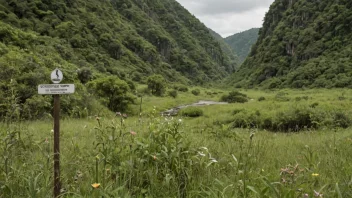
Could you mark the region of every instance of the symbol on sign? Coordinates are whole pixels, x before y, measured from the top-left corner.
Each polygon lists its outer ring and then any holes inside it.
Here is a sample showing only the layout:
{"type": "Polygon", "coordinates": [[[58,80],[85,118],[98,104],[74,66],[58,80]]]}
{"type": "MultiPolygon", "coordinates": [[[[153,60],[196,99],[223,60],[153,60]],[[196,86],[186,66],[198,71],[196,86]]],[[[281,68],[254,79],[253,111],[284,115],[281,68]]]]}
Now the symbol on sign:
{"type": "Polygon", "coordinates": [[[51,79],[53,83],[57,84],[61,82],[63,78],[63,76],[62,72],[58,69],[57,68],[53,71],[52,71],[51,75],[51,79]]]}

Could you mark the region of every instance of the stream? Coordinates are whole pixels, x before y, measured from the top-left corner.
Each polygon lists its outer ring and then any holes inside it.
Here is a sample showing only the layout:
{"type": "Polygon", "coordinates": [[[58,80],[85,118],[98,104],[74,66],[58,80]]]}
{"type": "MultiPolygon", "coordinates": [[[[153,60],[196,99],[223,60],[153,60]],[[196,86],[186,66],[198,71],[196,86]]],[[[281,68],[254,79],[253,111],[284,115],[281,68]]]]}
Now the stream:
{"type": "Polygon", "coordinates": [[[186,105],[183,105],[161,112],[161,115],[166,116],[176,116],[181,109],[189,107],[199,106],[216,105],[222,105],[229,104],[226,102],[222,102],[210,101],[200,100],[198,102],[186,105]]]}

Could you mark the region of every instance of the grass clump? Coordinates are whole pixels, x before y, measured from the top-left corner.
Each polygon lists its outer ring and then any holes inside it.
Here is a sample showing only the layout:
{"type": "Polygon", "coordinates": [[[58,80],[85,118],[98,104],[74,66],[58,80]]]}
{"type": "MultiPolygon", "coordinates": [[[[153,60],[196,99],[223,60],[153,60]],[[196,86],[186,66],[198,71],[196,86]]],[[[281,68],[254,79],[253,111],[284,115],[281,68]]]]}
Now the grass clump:
{"type": "Polygon", "coordinates": [[[233,91],[228,94],[223,95],[220,100],[224,102],[233,103],[244,103],[248,102],[248,98],[247,95],[244,94],[237,91],[233,91]]]}
{"type": "Polygon", "coordinates": [[[175,84],[173,85],[173,89],[174,89],[181,92],[188,92],[188,87],[186,85],[180,84],[175,84]]]}
{"type": "Polygon", "coordinates": [[[262,101],[266,100],[266,98],[262,96],[258,98],[258,101],[262,101]]]}
{"type": "Polygon", "coordinates": [[[199,89],[195,89],[191,91],[192,94],[196,96],[198,96],[200,94],[200,90],[199,89]]]}
{"type": "Polygon", "coordinates": [[[191,117],[198,117],[203,116],[204,113],[202,109],[195,107],[187,107],[189,108],[185,108],[180,111],[180,113],[182,116],[191,117]]]}
{"type": "Polygon", "coordinates": [[[177,90],[170,90],[169,92],[168,90],[168,95],[173,98],[176,98],[178,94],[177,90]]]}

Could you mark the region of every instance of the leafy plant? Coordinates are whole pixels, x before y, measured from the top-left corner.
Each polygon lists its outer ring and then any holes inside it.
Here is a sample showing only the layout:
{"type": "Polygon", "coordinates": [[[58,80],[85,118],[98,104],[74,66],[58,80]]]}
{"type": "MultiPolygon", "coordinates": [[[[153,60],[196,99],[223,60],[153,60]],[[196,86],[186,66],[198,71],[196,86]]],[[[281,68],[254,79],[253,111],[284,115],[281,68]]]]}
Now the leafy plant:
{"type": "Polygon", "coordinates": [[[189,107],[182,109],[180,112],[180,113],[182,116],[191,117],[196,117],[203,116],[203,114],[204,114],[202,109],[195,107],[189,107]]]}
{"type": "Polygon", "coordinates": [[[162,96],[164,94],[166,87],[166,80],[160,75],[154,75],[149,77],[148,77],[147,81],[148,87],[152,94],[158,96],[162,96]]]}
{"type": "Polygon", "coordinates": [[[127,109],[129,104],[131,104],[134,102],[134,98],[130,92],[129,93],[130,89],[126,82],[116,77],[110,76],[111,77],[100,78],[90,82],[86,85],[93,91],[96,96],[100,97],[101,101],[105,104],[106,104],[109,109],[116,112],[116,111],[120,111],[125,112],[127,109]]]}
{"type": "Polygon", "coordinates": [[[235,103],[243,103],[248,102],[248,99],[246,95],[241,93],[237,91],[233,91],[226,95],[223,95],[220,100],[224,102],[235,103]]]}
{"type": "Polygon", "coordinates": [[[192,94],[196,96],[200,94],[200,90],[199,89],[195,89],[191,91],[192,94]]]}

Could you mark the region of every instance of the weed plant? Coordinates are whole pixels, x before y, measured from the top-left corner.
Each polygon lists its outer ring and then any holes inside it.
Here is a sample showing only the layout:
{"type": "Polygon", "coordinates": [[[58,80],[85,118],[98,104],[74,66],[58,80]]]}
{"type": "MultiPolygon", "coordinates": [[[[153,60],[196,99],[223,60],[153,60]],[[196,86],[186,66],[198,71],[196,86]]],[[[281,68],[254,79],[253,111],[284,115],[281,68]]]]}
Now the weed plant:
{"type": "MultiPolygon", "coordinates": [[[[348,113],[349,100],[338,100],[338,91],[314,91],[306,92],[286,90],[289,101],[276,101],[277,92],[262,92],[250,90],[244,93],[250,98],[266,97],[264,101],[251,100],[247,103],[203,107],[204,116],[195,118],[185,117],[161,117],[157,107],[149,108],[155,102],[153,96],[143,98],[143,111],[137,116],[129,116],[120,112],[113,116],[90,116],[85,119],[76,120],[71,118],[63,118],[61,129],[61,169],[62,197],[285,197],[352,197],[352,155],[352,142],[351,129],[347,128],[350,124],[348,113]],[[264,118],[271,118],[271,124],[276,123],[275,133],[264,127],[264,118]],[[243,128],[234,128],[234,122],[240,119],[252,121],[243,128]],[[308,99],[297,100],[294,98],[308,96],[308,99]],[[300,123],[297,133],[293,129],[300,123]],[[320,103],[313,108],[313,103],[320,103]]],[[[2,158],[0,164],[0,197],[52,197],[53,182],[52,177],[52,120],[34,121],[30,122],[12,118],[11,122],[4,121],[0,122],[0,154],[2,158]]],[[[166,96],[163,102],[158,101],[161,106],[167,108],[174,104],[172,99],[187,103],[193,93],[183,93],[176,100],[166,96]]],[[[192,100],[198,100],[197,96],[193,96],[192,100]]]]}

